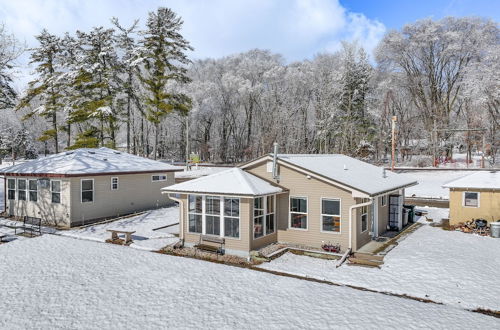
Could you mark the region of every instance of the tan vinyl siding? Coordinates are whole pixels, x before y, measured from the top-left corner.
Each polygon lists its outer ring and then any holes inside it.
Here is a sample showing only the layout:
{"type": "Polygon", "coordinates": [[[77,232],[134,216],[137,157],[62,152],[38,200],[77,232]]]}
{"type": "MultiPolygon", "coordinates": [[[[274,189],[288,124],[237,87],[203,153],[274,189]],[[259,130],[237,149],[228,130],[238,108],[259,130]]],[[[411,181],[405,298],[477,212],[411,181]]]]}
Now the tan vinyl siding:
{"type": "Polygon", "coordinates": [[[10,215],[19,217],[26,216],[41,218],[45,224],[55,225],[62,227],[68,227],[70,222],[70,208],[71,204],[70,191],[70,179],[61,179],[61,203],[52,203],[50,184],[48,188],[44,188],[38,187],[37,201],[29,201],[29,184],[28,180],[37,180],[41,178],[37,177],[17,177],[19,176],[12,177],[6,176],[5,180],[12,178],[16,179],[16,200],[8,200],[8,188],[6,184],[5,196],[7,203],[7,213],[10,215]],[[26,179],[26,201],[22,201],[18,200],[17,187],[17,179],[26,179]]]}
{"type": "Polygon", "coordinates": [[[378,199],[378,222],[379,220],[378,229],[378,233],[376,234],[380,235],[387,231],[387,229],[389,214],[388,201],[389,195],[385,195],[386,197],[386,205],[382,207],[382,199],[380,196],[378,199]]]}
{"type": "MultiPolygon", "coordinates": [[[[357,207],[354,212],[355,212],[356,222],[356,234],[353,234],[353,248],[358,249],[369,242],[370,242],[371,238],[370,234],[371,228],[371,205],[367,207],[367,230],[362,233],[362,221],[361,223],[362,209],[357,207]]],[[[356,198],[356,204],[362,203],[364,202],[361,198],[356,198]]]]}
{"type": "MultiPolygon", "coordinates": [[[[279,171],[280,178],[279,185],[289,190],[289,193],[281,195],[278,199],[277,212],[277,225],[278,229],[277,240],[281,242],[294,243],[317,248],[321,247],[322,242],[340,243],[342,251],[348,249],[349,225],[349,207],[355,203],[355,201],[350,192],[314,178],[309,178],[305,175],[280,164],[279,171]],[[337,233],[321,232],[321,198],[341,198],[341,232],[337,233]],[[307,197],[308,201],[308,226],[307,230],[289,229],[289,196],[307,197]]],[[[246,170],[254,175],[273,182],[272,173],[267,173],[267,161],[264,161],[246,170]]]]}
{"type": "Polygon", "coordinates": [[[463,194],[465,190],[457,189],[451,189],[449,198],[450,202],[450,224],[455,225],[461,222],[465,222],[474,219],[482,218],[490,222],[500,220],[500,191],[473,189],[467,190],[471,192],[479,192],[479,207],[465,207],[463,204],[463,194]]]}
{"type": "Polygon", "coordinates": [[[161,188],[174,184],[174,172],[151,174],[152,173],[85,177],[77,177],[71,178],[71,215],[72,225],[79,225],[97,219],[118,216],[168,205],[173,203],[165,195],[161,194],[161,188]],[[94,202],[81,203],[81,183],[82,179],[94,179],[94,202]],[[118,177],[119,181],[119,185],[118,190],[111,190],[111,178],[118,177]],[[166,175],[167,180],[154,182],[152,180],[152,175],[166,175]]]}

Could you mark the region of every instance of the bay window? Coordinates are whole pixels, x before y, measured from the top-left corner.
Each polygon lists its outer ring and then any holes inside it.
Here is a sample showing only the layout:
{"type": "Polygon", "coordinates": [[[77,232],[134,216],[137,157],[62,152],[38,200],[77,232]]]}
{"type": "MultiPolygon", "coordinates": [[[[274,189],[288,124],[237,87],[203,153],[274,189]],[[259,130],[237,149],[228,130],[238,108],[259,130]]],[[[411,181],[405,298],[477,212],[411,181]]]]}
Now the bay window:
{"type": "Polygon", "coordinates": [[[239,209],[240,205],[240,200],[237,198],[224,198],[224,236],[226,237],[239,238],[239,219],[240,213],[239,209]]]}
{"type": "Polygon", "coordinates": [[[27,189],[26,183],[26,179],[19,179],[17,180],[18,188],[18,200],[21,200],[26,201],[26,187],[27,189]]]}
{"type": "Polygon", "coordinates": [[[11,200],[15,200],[16,192],[16,180],[14,179],[8,179],[8,199],[11,200]]]}
{"type": "Polygon", "coordinates": [[[36,202],[37,200],[37,196],[38,188],[37,190],[38,185],[38,181],[36,179],[34,180],[30,180],[28,181],[29,195],[29,200],[32,201],[36,202]]]}
{"type": "Polygon", "coordinates": [[[296,229],[307,229],[307,198],[303,197],[290,197],[290,224],[291,228],[296,229]]]}
{"type": "Polygon", "coordinates": [[[322,231],[329,232],[340,232],[341,215],[340,199],[321,199],[321,211],[322,231]]]}
{"type": "Polygon", "coordinates": [[[189,195],[188,214],[188,231],[192,233],[202,233],[202,216],[203,212],[202,207],[202,196],[194,195],[189,195]]]}

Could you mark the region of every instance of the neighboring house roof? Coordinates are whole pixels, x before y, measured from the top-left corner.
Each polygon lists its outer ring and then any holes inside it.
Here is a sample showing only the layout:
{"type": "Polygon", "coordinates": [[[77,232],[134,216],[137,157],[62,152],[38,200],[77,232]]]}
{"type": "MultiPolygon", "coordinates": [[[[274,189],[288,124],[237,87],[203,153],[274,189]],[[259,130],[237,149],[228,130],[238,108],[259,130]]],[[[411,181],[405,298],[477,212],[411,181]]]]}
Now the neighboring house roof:
{"type": "Polygon", "coordinates": [[[444,188],[452,188],[475,189],[485,189],[500,190],[500,171],[479,171],[461,178],[454,180],[443,185],[444,188]]]}
{"type": "Polygon", "coordinates": [[[116,174],[147,173],[178,171],[183,171],[182,167],[175,166],[126,153],[103,147],[101,148],[83,148],[64,152],[29,161],[8,167],[2,170],[2,174],[6,175],[69,176],[96,175],[116,174]]]}
{"type": "MultiPolygon", "coordinates": [[[[331,180],[348,187],[354,190],[362,192],[371,196],[400,189],[417,184],[418,182],[401,175],[386,170],[384,178],[384,169],[356,159],[351,157],[339,154],[278,154],[278,162],[291,165],[324,178],[331,180]]],[[[250,166],[258,161],[257,160],[243,166],[243,168],[250,166]]],[[[270,160],[272,155],[263,157],[270,160]]]]}
{"type": "Polygon", "coordinates": [[[211,194],[253,196],[257,196],[282,192],[282,188],[273,185],[268,182],[253,175],[239,168],[232,168],[220,172],[163,188],[161,190],[165,192],[182,193],[196,193],[211,194]]]}

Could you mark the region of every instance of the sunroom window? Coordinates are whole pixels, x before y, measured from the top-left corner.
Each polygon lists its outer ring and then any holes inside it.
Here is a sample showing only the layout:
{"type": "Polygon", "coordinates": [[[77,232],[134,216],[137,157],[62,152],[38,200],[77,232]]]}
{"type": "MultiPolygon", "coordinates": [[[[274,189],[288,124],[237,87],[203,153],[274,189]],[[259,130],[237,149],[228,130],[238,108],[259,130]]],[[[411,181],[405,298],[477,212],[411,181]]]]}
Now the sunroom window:
{"type": "Polygon", "coordinates": [[[206,230],[206,234],[220,236],[220,197],[216,196],[206,196],[206,208],[205,212],[206,230]]]}
{"type": "Polygon", "coordinates": [[[307,229],[307,198],[303,197],[290,197],[290,217],[291,227],[295,229],[307,229]]]}
{"type": "Polygon", "coordinates": [[[240,202],[239,198],[224,198],[224,236],[227,237],[239,238],[239,230],[240,202]]]}
{"type": "Polygon", "coordinates": [[[264,198],[262,197],[257,197],[255,198],[254,199],[254,238],[258,238],[264,236],[264,198]]]}
{"type": "Polygon", "coordinates": [[[196,195],[189,195],[189,202],[188,215],[189,221],[188,228],[189,232],[194,233],[202,233],[202,201],[203,197],[196,195]]]}
{"type": "Polygon", "coordinates": [[[266,197],[266,207],[267,205],[266,212],[266,235],[270,234],[275,232],[275,197],[276,196],[272,195],[266,197]]]}

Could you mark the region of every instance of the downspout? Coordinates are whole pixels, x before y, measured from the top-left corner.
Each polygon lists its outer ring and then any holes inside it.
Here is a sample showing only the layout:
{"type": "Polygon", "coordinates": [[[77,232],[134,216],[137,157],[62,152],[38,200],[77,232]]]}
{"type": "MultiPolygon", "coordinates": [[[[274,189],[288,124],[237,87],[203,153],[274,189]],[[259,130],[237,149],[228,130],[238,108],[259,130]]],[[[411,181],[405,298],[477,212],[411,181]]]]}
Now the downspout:
{"type": "Polygon", "coordinates": [[[352,222],[352,218],[353,210],[364,206],[368,206],[372,204],[373,203],[373,199],[374,198],[370,197],[368,202],[357,204],[350,206],[349,211],[349,250],[352,251],[352,229],[353,225],[352,222]]]}
{"type": "Polygon", "coordinates": [[[182,199],[175,197],[168,193],[168,197],[173,200],[179,203],[180,211],[181,209],[180,216],[179,237],[182,243],[184,243],[184,229],[183,231],[184,223],[184,204],[182,199]]]}

